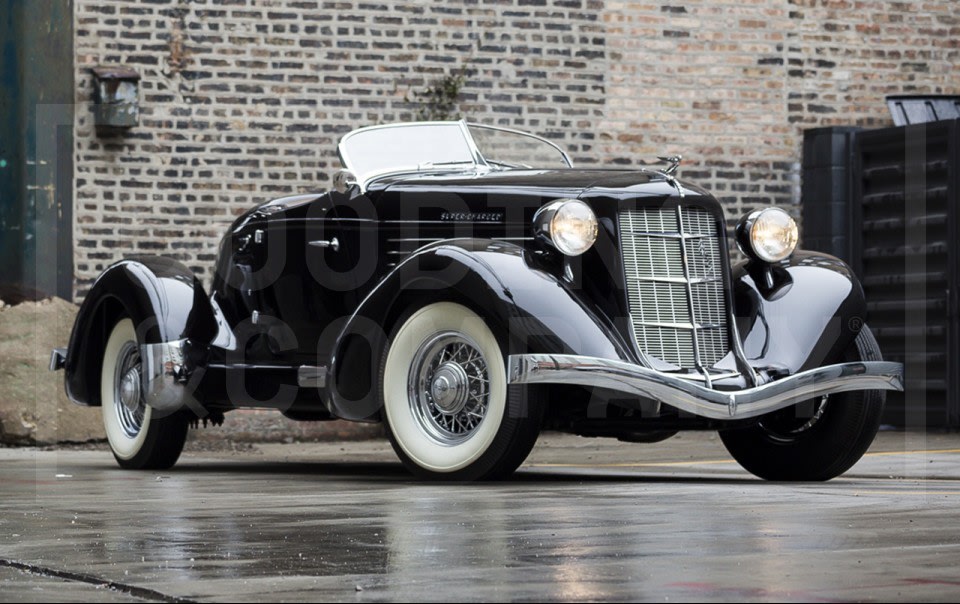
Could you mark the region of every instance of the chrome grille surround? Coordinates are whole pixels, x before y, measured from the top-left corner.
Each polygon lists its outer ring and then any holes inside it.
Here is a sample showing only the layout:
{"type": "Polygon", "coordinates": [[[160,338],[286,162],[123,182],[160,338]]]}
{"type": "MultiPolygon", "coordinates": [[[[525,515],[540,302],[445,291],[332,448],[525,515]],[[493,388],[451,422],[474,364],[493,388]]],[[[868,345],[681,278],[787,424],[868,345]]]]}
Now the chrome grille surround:
{"type": "Polygon", "coordinates": [[[621,247],[631,325],[638,346],[645,354],[682,368],[694,368],[702,371],[718,363],[728,352],[728,327],[721,250],[722,243],[714,215],[702,208],[684,205],[676,207],[625,209],[619,213],[621,247]]]}

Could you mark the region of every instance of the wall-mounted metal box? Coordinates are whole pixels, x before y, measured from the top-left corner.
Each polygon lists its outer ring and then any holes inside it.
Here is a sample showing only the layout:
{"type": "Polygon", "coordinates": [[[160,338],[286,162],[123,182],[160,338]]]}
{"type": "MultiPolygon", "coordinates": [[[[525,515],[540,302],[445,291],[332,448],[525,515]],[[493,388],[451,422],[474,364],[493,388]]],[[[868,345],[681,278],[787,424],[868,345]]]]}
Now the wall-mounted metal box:
{"type": "Polygon", "coordinates": [[[112,130],[129,128],[139,124],[139,88],[140,74],[130,68],[115,66],[100,66],[92,69],[95,81],[94,108],[95,125],[100,129],[112,130]]]}

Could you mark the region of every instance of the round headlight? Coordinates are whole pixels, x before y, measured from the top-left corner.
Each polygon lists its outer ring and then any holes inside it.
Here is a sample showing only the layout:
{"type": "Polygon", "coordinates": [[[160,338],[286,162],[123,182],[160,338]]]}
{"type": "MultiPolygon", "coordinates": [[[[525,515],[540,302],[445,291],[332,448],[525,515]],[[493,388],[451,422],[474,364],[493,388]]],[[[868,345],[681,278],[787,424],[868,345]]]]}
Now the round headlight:
{"type": "Polygon", "coordinates": [[[596,216],[590,207],[584,202],[574,199],[554,201],[540,209],[535,217],[535,230],[562,253],[569,256],[575,256],[580,255],[587,251],[596,241],[598,232],[598,224],[596,216]]]}
{"type": "Polygon", "coordinates": [[[767,262],[778,262],[790,256],[794,251],[798,242],[798,228],[792,217],[783,210],[778,208],[768,208],[752,213],[745,217],[737,227],[737,240],[741,250],[746,254],[767,262]]]}

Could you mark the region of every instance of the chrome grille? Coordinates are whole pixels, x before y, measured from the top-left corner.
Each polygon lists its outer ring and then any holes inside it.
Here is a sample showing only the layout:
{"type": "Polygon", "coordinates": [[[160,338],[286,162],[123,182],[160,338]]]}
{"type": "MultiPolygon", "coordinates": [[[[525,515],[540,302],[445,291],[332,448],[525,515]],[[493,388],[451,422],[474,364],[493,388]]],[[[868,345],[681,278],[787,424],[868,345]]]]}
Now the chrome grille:
{"type": "Polygon", "coordinates": [[[645,354],[684,368],[711,367],[726,355],[728,347],[727,321],[722,273],[721,243],[714,216],[702,208],[684,206],[679,208],[647,208],[620,211],[620,238],[626,281],[629,311],[637,344],[645,354]]]}

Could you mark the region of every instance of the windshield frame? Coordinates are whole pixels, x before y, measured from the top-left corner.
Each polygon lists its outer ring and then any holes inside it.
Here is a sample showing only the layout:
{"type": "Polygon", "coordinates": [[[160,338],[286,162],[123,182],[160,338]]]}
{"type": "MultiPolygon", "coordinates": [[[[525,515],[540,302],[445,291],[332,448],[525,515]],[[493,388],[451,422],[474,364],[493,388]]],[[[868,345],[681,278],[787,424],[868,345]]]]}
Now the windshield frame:
{"type": "Polygon", "coordinates": [[[556,144],[544,138],[527,132],[499,126],[471,123],[462,120],[456,121],[437,121],[403,122],[370,126],[351,131],[342,137],[337,148],[340,161],[345,169],[351,171],[362,192],[373,181],[384,176],[409,173],[447,173],[464,170],[460,168],[453,168],[451,164],[436,163],[414,164],[399,164],[385,169],[372,171],[362,174],[355,172],[347,147],[348,141],[356,135],[376,130],[457,124],[473,162],[456,162],[457,166],[465,166],[468,171],[486,173],[492,171],[499,171],[512,168],[495,168],[482,155],[469,129],[478,128],[499,131],[527,137],[548,145],[557,151],[570,169],[574,166],[568,154],[556,144]]]}

